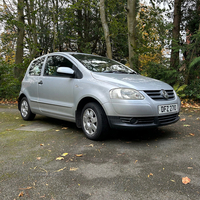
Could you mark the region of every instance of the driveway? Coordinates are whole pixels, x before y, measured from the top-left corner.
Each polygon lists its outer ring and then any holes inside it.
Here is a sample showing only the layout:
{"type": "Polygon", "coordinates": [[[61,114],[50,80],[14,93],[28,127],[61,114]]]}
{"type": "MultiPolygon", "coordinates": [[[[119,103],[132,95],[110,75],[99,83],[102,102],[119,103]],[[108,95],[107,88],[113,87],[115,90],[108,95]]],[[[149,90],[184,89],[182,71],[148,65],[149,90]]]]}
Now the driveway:
{"type": "Polygon", "coordinates": [[[5,200],[24,199],[39,200],[37,199],[60,200],[105,200],[136,200],[140,199],[185,200],[193,200],[200,199],[200,110],[196,109],[183,109],[180,115],[181,120],[175,124],[159,128],[157,132],[149,130],[128,132],[124,131],[112,131],[105,141],[93,141],[86,139],[81,130],[77,128],[74,124],[37,115],[35,120],[27,122],[22,120],[16,106],[0,105],[0,199],[5,200]]]}

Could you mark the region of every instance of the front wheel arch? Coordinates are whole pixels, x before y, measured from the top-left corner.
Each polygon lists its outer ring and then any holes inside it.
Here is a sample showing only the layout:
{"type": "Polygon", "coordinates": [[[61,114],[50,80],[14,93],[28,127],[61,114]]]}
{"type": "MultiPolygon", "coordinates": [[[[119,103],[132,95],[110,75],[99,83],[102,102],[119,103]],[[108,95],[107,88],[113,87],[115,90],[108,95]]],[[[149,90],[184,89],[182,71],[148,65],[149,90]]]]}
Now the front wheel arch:
{"type": "MultiPolygon", "coordinates": [[[[105,111],[100,103],[95,99],[91,97],[85,97],[87,98],[83,98],[79,103],[77,107],[76,113],[75,114],[76,122],[76,126],[79,128],[83,127],[81,125],[81,114],[84,107],[87,103],[91,103],[93,102],[99,104],[103,110],[105,114],[106,115],[105,111]]],[[[107,119],[107,116],[106,117],[107,119]]]]}
{"type": "Polygon", "coordinates": [[[88,102],[83,108],[81,114],[81,126],[84,133],[85,133],[86,137],[92,140],[99,140],[103,139],[108,131],[109,127],[107,117],[101,105],[96,102],[88,102]]]}

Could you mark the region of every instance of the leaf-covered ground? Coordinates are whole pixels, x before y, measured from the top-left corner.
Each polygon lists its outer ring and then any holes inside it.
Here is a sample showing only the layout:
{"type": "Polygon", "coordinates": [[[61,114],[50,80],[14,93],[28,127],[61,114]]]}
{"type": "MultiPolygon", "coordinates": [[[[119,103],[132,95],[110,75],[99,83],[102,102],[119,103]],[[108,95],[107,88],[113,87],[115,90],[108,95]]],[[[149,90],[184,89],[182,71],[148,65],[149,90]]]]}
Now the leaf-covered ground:
{"type": "Polygon", "coordinates": [[[93,141],[86,139],[81,130],[76,128],[74,124],[37,115],[34,121],[25,122],[21,118],[16,105],[0,105],[0,187],[0,199],[5,200],[29,199],[68,200],[96,200],[103,199],[120,200],[137,199],[190,200],[199,200],[200,190],[200,161],[199,157],[200,147],[200,109],[194,108],[183,108],[180,114],[180,121],[174,124],[162,127],[155,131],[148,130],[131,132],[112,130],[106,140],[102,141],[93,141]],[[31,129],[34,125],[49,125],[49,129],[45,131],[38,131],[31,129]],[[22,130],[29,127],[30,129],[22,130]]]}

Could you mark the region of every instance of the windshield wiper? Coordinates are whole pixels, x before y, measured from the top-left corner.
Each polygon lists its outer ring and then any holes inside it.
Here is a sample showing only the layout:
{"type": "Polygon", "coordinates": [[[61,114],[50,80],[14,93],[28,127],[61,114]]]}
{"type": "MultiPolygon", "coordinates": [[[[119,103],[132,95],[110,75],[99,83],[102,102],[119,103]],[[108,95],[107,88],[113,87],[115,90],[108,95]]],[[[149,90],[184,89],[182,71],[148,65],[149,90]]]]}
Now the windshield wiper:
{"type": "Polygon", "coordinates": [[[115,73],[128,74],[137,74],[137,73],[133,71],[133,72],[119,71],[105,70],[107,71],[103,71],[103,73],[115,73]]]}
{"type": "Polygon", "coordinates": [[[129,72],[122,71],[118,71],[106,70],[107,71],[103,71],[103,73],[123,73],[127,74],[129,72]]]}

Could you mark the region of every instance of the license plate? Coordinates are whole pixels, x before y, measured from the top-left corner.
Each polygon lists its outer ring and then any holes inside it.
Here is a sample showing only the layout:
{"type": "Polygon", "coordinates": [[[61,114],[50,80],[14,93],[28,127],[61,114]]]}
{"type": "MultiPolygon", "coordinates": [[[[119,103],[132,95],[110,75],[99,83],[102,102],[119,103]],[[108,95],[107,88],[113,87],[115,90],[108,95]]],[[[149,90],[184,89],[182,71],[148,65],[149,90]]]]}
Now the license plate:
{"type": "Polygon", "coordinates": [[[158,107],[159,113],[159,114],[166,113],[177,112],[177,104],[172,104],[168,105],[161,105],[158,107]]]}

